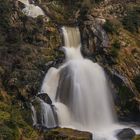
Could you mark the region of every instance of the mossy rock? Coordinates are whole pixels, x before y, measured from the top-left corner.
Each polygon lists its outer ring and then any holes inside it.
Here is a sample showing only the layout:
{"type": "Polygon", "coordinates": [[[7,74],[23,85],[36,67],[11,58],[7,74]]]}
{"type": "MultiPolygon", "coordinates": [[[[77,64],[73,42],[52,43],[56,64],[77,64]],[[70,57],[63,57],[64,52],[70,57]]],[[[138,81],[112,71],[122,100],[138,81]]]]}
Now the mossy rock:
{"type": "Polygon", "coordinates": [[[72,129],[66,128],[56,128],[58,129],[54,129],[45,133],[44,138],[46,140],[51,140],[49,139],[56,140],[92,140],[92,134],[88,132],[80,131],[72,129]]]}
{"type": "Polygon", "coordinates": [[[10,120],[10,114],[8,112],[0,111],[0,122],[4,122],[8,120],[10,120]]]}
{"type": "Polygon", "coordinates": [[[134,83],[138,91],[140,92],[140,74],[136,76],[133,80],[134,83]]]}
{"type": "Polygon", "coordinates": [[[140,140],[140,135],[136,135],[133,140],[140,140]]]}
{"type": "Polygon", "coordinates": [[[12,129],[5,125],[1,125],[0,128],[0,139],[3,140],[19,140],[19,133],[18,129],[12,129]]]}

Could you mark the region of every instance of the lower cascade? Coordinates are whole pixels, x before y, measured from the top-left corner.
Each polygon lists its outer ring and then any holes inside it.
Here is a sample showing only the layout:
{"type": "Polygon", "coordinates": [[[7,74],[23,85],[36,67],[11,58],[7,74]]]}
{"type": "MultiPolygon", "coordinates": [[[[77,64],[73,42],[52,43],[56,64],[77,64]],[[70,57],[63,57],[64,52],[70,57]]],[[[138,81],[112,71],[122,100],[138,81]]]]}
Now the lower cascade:
{"type": "MultiPolygon", "coordinates": [[[[79,29],[70,27],[63,27],[62,29],[64,37],[64,41],[65,45],[63,48],[66,58],[65,63],[58,68],[58,69],[51,67],[45,76],[40,93],[46,93],[52,101],[52,104],[49,104],[41,100],[41,116],[42,124],[48,128],[52,128],[57,126],[66,127],[93,132],[93,139],[98,140],[116,140],[115,134],[115,130],[121,128],[115,123],[117,122],[115,114],[113,110],[113,103],[111,94],[106,76],[104,71],[101,66],[87,59],[83,58],[83,57],[80,51],[81,45],[79,29]]],[[[33,114],[35,115],[34,124],[36,120],[35,110],[32,105],[33,114]]]]}

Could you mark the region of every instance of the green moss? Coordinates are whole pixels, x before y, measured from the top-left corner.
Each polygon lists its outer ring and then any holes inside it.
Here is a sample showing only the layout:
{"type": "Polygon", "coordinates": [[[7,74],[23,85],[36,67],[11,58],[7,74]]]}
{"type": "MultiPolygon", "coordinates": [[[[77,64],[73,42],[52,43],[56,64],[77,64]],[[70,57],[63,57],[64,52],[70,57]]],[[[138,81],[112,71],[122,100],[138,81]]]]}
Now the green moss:
{"type": "Polygon", "coordinates": [[[8,127],[4,125],[1,125],[0,128],[0,139],[3,140],[17,140],[15,137],[13,130],[8,127]]]}
{"type": "Polygon", "coordinates": [[[104,30],[108,33],[114,34],[112,33],[117,33],[117,29],[115,25],[114,25],[112,21],[108,20],[107,19],[103,26],[104,30]]]}
{"type": "Polygon", "coordinates": [[[112,45],[112,47],[117,48],[115,49],[120,49],[121,45],[119,41],[120,40],[115,40],[112,45]]]}
{"type": "Polygon", "coordinates": [[[138,91],[140,92],[140,75],[139,75],[137,76],[133,79],[133,81],[138,91]]]}
{"type": "Polygon", "coordinates": [[[4,0],[6,1],[0,0],[0,11],[1,15],[0,22],[0,28],[1,26],[4,30],[9,28],[10,24],[10,20],[11,8],[12,8],[9,0],[4,0]]]}
{"type": "Polygon", "coordinates": [[[44,136],[45,140],[91,140],[92,138],[92,134],[88,132],[81,131],[65,128],[57,128],[59,129],[54,129],[44,134],[44,136]]]}
{"type": "Polygon", "coordinates": [[[0,102],[0,111],[3,111],[10,112],[11,107],[9,107],[11,106],[3,102],[0,102]]]}
{"type": "Polygon", "coordinates": [[[119,88],[118,97],[119,95],[119,101],[120,99],[119,105],[121,108],[121,112],[125,114],[123,115],[127,115],[132,113],[136,113],[137,111],[137,104],[135,100],[132,98],[134,98],[134,94],[133,93],[129,88],[124,85],[121,85],[119,88]]]}
{"type": "Polygon", "coordinates": [[[140,140],[140,135],[136,135],[133,139],[134,140],[140,140]]]}
{"type": "Polygon", "coordinates": [[[10,120],[10,114],[8,112],[0,111],[0,121],[3,122],[10,120]]]}
{"type": "Polygon", "coordinates": [[[137,7],[133,7],[132,9],[128,9],[127,11],[127,15],[123,18],[122,22],[124,26],[128,31],[133,32],[137,32],[138,33],[139,32],[140,24],[140,7],[139,6],[137,7]]]}

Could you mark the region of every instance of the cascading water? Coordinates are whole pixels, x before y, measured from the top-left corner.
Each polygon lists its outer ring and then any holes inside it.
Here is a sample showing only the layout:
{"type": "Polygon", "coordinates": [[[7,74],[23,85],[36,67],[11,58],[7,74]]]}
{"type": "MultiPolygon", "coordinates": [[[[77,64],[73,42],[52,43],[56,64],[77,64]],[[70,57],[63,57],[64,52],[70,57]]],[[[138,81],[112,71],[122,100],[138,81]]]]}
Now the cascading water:
{"type": "MultiPolygon", "coordinates": [[[[52,102],[47,103],[40,99],[41,111],[41,124],[48,128],[57,127],[58,125],[62,127],[68,127],[77,129],[87,131],[93,132],[93,140],[117,140],[116,135],[120,130],[127,126],[120,125],[116,123],[116,119],[115,114],[113,111],[113,106],[112,99],[108,84],[105,73],[101,66],[87,59],[83,58],[80,51],[81,43],[80,37],[80,33],[78,28],[64,27],[62,29],[64,37],[64,41],[65,47],[63,47],[66,56],[66,60],[64,64],[57,69],[55,68],[50,68],[44,79],[40,93],[47,94],[50,98],[52,102]]],[[[37,122],[36,113],[34,108],[32,107],[34,114],[34,123],[37,122]]],[[[136,133],[140,131],[135,129],[136,133]]]]}
{"type": "Polygon", "coordinates": [[[17,0],[19,1],[24,4],[25,4],[25,7],[22,11],[25,15],[30,16],[34,18],[40,15],[44,15],[44,13],[42,9],[38,6],[33,5],[35,4],[30,4],[28,0],[17,0]]]}
{"type": "MultiPolygon", "coordinates": [[[[54,68],[50,68],[48,72],[45,77],[44,81],[42,85],[41,92],[48,94],[56,108],[58,119],[59,125],[62,127],[70,127],[81,130],[88,130],[92,132],[97,133],[96,140],[103,139],[98,137],[98,133],[102,133],[103,136],[107,133],[103,131],[112,132],[112,127],[115,123],[115,116],[113,112],[113,104],[112,104],[110,91],[107,82],[105,74],[102,68],[98,64],[91,61],[82,57],[80,50],[81,44],[79,28],[63,27],[62,30],[64,35],[64,39],[65,47],[63,47],[66,56],[66,60],[64,64],[60,67],[58,69],[54,68]]],[[[115,139],[113,136],[109,139],[111,140],[115,139]]]]}

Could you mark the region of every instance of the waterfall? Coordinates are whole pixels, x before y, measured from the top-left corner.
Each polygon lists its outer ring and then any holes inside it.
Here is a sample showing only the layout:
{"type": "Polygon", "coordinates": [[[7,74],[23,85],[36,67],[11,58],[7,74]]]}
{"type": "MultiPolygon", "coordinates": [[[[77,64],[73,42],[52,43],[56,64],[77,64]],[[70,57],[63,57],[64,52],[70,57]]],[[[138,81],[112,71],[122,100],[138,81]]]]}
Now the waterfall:
{"type": "MultiPolygon", "coordinates": [[[[98,133],[102,133],[102,135],[106,135],[105,131],[109,132],[112,131],[112,127],[115,123],[115,114],[113,111],[113,106],[112,99],[105,73],[101,66],[87,59],[83,58],[83,57],[80,51],[81,45],[80,33],[78,28],[66,27],[62,27],[64,38],[64,42],[65,46],[63,48],[66,56],[66,60],[64,64],[57,69],[55,68],[50,68],[44,79],[41,90],[41,92],[48,94],[52,101],[55,107],[58,118],[59,126],[64,127],[69,127],[81,130],[88,130],[92,132],[97,133],[96,140],[101,139],[98,137],[98,133]]],[[[116,139],[111,137],[110,140],[116,139]]],[[[107,139],[109,140],[110,135],[107,139]]]]}
{"type": "Polygon", "coordinates": [[[102,67],[98,64],[93,62],[88,59],[85,59],[82,55],[80,50],[81,46],[81,42],[79,29],[76,26],[75,28],[69,27],[62,27],[63,34],[64,38],[64,42],[65,46],[63,48],[66,58],[65,63],[58,68],[50,68],[47,73],[44,79],[41,89],[41,93],[48,95],[52,101],[52,105],[50,105],[41,100],[41,104],[42,112],[41,116],[45,121],[41,122],[48,128],[52,128],[53,126],[57,126],[57,122],[59,126],[72,128],[82,130],[93,132],[93,140],[117,140],[116,135],[117,131],[124,127],[116,123],[116,118],[115,114],[113,110],[114,106],[111,93],[108,84],[105,73],[102,67]],[[56,117],[52,116],[57,115],[57,120],[56,122],[56,117]],[[54,105],[55,109],[52,108],[54,105]]]}
{"type": "Polygon", "coordinates": [[[25,5],[25,7],[22,11],[25,15],[35,18],[39,16],[40,15],[44,15],[44,13],[42,9],[38,6],[33,5],[35,4],[30,4],[28,0],[17,0],[19,1],[25,5]]]}
{"type": "Polygon", "coordinates": [[[42,100],[40,100],[41,104],[41,119],[42,123],[41,121],[42,126],[44,126],[48,128],[55,128],[57,126],[57,122],[56,121],[54,112],[52,106],[46,103],[42,100]]]}
{"type": "Polygon", "coordinates": [[[33,105],[31,104],[30,104],[32,112],[32,115],[33,125],[34,127],[37,123],[37,120],[36,111],[33,105]]]}

